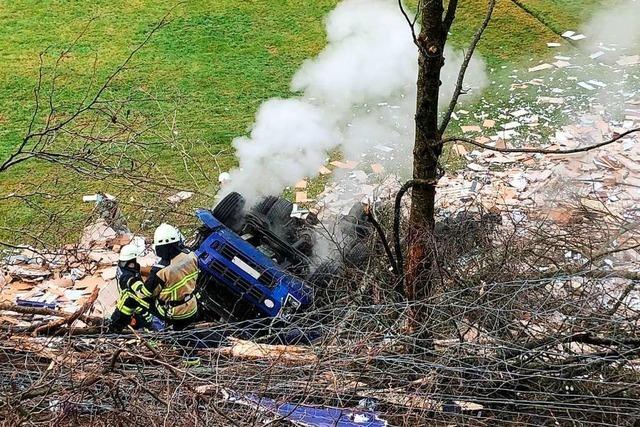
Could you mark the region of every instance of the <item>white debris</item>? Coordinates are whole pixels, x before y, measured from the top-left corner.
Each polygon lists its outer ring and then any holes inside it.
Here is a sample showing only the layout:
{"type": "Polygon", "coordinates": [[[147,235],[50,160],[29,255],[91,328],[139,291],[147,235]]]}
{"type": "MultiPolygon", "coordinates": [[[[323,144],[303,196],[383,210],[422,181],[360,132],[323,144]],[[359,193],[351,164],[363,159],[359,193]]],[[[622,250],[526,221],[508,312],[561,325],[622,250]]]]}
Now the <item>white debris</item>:
{"type": "Polygon", "coordinates": [[[222,184],[230,180],[231,178],[230,174],[227,172],[223,172],[222,174],[221,172],[218,178],[219,183],[222,184]]]}
{"type": "Polygon", "coordinates": [[[606,54],[604,53],[606,52],[600,51],[594,53],[589,56],[592,59],[596,59],[606,54]]]}
{"type": "Polygon", "coordinates": [[[193,196],[195,194],[192,192],[185,191],[181,191],[167,198],[167,199],[170,203],[175,204],[177,204],[183,201],[187,200],[193,196]]]}
{"type": "Polygon", "coordinates": [[[573,31],[567,30],[569,31],[565,31],[561,36],[565,38],[569,38],[575,35],[576,34],[575,31],[573,31]]]}
{"type": "Polygon", "coordinates": [[[467,163],[467,168],[475,172],[480,172],[488,170],[484,167],[476,163],[469,163],[468,165],[467,163]]]}
{"type": "Polygon", "coordinates": [[[548,42],[547,45],[548,47],[553,48],[561,47],[562,46],[561,43],[553,42],[548,42]]]}
{"type": "Polygon", "coordinates": [[[619,60],[615,62],[619,65],[624,66],[632,65],[636,65],[640,64],[640,55],[633,55],[631,56],[621,56],[619,60]]]}
{"type": "Polygon", "coordinates": [[[555,62],[554,61],[553,65],[558,68],[565,68],[571,66],[571,65],[569,62],[561,60],[559,60],[555,62]]]}
{"type": "Polygon", "coordinates": [[[509,184],[510,185],[520,191],[522,191],[527,187],[528,183],[526,179],[522,173],[519,173],[514,176],[510,179],[509,184]]]}
{"type": "Polygon", "coordinates": [[[83,196],[83,202],[95,202],[99,201],[102,197],[104,197],[108,200],[116,200],[115,196],[106,193],[103,195],[99,194],[87,195],[83,196]]]}
{"type": "Polygon", "coordinates": [[[589,84],[597,86],[603,88],[607,86],[606,84],[600,81],[596,80],[589,80],[588,82],[589,84]]]}
{"type": "Polygon", "coordinates": [[[574,41],[577,41],[582,40],[588,38],[583,34],[578,34],[570,36],[568,38],[574,41]]]}
{"type": "Polygon", "coordinates": [[[504,124],[502,124],[501,127],[505,130],[510,130],[518,128],[520,125],[521,127],[521,123],[515,121],[504,124]]]}
{"type": "Polygon", "coordinates": [[[528,69],[530,70],[527,71],[531,72],[544,71],[542,70],[552,69],[553,67],[553,65],[546,63],[544,63],[537,66],[528,69]]]}
{"type": "Polygon", "coordinates": [[[531,114],[529,113],[531,112],[525,109],[520,109],[510,113],[510,115],[517,118],[520,117],[531,114]]]}
{"type": "Polygon", "coordinates": [[[393,151],[393,148],[379,144],[372,147],[379,151],[386,153],[389,153],[393,151]]]}
{"type": "Polygon", "coordinates": [[[545,104],[555,104],[557,105],[562,104],[565,102],[564,98],[560,97],[552,97],[540,96],[542,97],[538,97],[538,103],[545,104]]]}
{"type": "Polygon", "coordinates": [[[591,91],[596,89],[595,87],[585,82],[578,82],[578,86],[582,87],[583,88],[591,91]]]}

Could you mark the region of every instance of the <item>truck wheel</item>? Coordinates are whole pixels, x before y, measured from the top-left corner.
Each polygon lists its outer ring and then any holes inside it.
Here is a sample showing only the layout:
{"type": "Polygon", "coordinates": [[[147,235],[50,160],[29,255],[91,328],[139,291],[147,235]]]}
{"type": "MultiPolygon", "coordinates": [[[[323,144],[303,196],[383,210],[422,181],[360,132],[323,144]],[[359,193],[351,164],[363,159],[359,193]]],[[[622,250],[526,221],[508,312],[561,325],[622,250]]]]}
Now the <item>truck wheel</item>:
{"type": "Polygon", "coordinates": [[[280,225],[286,225],[291,219],[290,215],[293,209],[293,204],[289,201],[283,198],[277,198],[269,209],[267,213],[267,217],[273,224],[280,225]]]}
{"type": "Polygon", "coordinates": [[[243,210],[245,203],[243,196],[236,192],[232,192],[226,196],[217,204],[213,210],[213,216],[217,218],[221,223],[235,231],[238,231],[242,224],[243,210]]]}
{"type": "Polygon", "coordinates": [[[258,213],[265,215],[267,214],[274,204],[278,201],[278,197],[274,196],[268,196],[264,198],[259,202],[259,203],[252,208],[252,211],[258,213]]]}
{"type": "Polygon", "coordinates": [[[343,231],[348,236],[361,239],[365,239],[371,234],[372,228],[364,211],[362,203],[355,203],[344,218],[343,231]]]}

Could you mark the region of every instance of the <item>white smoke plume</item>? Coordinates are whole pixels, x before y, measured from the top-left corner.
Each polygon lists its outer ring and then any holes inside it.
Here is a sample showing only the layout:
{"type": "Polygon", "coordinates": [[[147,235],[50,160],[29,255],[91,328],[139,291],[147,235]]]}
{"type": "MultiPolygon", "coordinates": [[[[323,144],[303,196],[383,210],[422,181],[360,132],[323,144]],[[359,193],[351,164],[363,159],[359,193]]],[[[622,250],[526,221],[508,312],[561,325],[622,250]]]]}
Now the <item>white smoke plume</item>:
{"type": "Polygon", "coordinates": [[[593,42],[591,44],[594,49],[597,45],[602,45],[614,47],[620,49],[636,48],[640,43],[640,0],[625,0],[620,3],[602,10],[590,19],[588,23],[583,26],[583,32],[589,36],[593,42]]]}
{"type": "MultiPolygon", "coordinates": [[[[326,17],[327,45],[315,58],[305,61],[292,79],[291,89],[301,95],[287,100],[277,99],[267,100],[260,108],[249,136],[236,138],[233,142],[239,161],[239,166],[230,172],[230,180],[223,186],[222,195],[234,190],[242,193],[251,204],[263,195],[278,194],[304,177],[314,177],[332,149],[340,149],[346,158],[358,160],[378,145],[394,147],[393,165],[395,170],[406,168],[411,164],[417,75],[417,50],[412,40],[409,28],[395,0],[344,0],[326,17]]],[[[443,86],[442,95],[443,105],[448,104],[463,56],[447,46],[445,53],[447,61],[442,74],[443,86]]],[[[487,83],[484,62],[473,58],[464,85],[480,89],[487,83]]]]}

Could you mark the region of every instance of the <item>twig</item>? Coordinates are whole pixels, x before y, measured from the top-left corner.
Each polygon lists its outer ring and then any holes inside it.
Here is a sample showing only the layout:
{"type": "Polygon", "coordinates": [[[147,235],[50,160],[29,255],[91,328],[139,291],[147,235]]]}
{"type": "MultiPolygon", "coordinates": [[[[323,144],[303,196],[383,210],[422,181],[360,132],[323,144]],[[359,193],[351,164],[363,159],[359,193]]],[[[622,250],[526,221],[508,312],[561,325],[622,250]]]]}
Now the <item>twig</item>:
{"type": "MultiPolygon", "coordinates": [[[[481,38],[491,19],[495,7],[496,1],[494,0],[489,0],[485,17],[481,25],[476,32],[461,64],[455,89],[448,108],[444,115],[440,126],[438,132],[439,135],[443,135],[447,128],[454,110],[455,110],[459,97],[462,93],[462,88],[465,75],[470,62],[477,46],[481,38]]],[[[448,20],[451,12],[451,6],[452,2],[449,2],[449,9],[445,21],[445,25],[452,25],[446,21],[448,20]]],[[[453,16],[449,19],[453,20],[453,16]]],[[[448,27],[446,27],[446,31],[448,31],[448,27]]]]}

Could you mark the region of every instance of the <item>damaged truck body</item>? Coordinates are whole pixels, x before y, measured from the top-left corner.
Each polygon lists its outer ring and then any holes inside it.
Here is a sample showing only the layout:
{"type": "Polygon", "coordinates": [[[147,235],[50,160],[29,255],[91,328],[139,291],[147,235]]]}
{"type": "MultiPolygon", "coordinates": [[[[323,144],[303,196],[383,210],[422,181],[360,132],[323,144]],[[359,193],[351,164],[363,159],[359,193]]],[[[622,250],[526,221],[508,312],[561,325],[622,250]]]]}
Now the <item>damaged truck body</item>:
{"type": "MultiPolygon", "coordinates": [[[[239,193],[231,193],[221,200],[213,210],[201,209],[196,212],[201,224],[192,241],[188,242],[197,255],[201,273],[198,286],[201,308],[206,319],[221,319],[227,321],[241,321],[257,319],[277,319],[289,321],[294,314],[303,312],[317,303],[316,294],[342,271],[343,263],[335,260],[316,261],[312,256],[315,239],[314,227],[319,224],[313,214],[304,219],[291,217],[293,204],[284,198],[269,196],[246,212],[244,199],[239,193]]],[[[345,245],[346,259],[362,252],[362,229],[367,220],[358,203],[343,221],[343,230],[359,231],[346,234],[348,241],[345,245]]]]}

